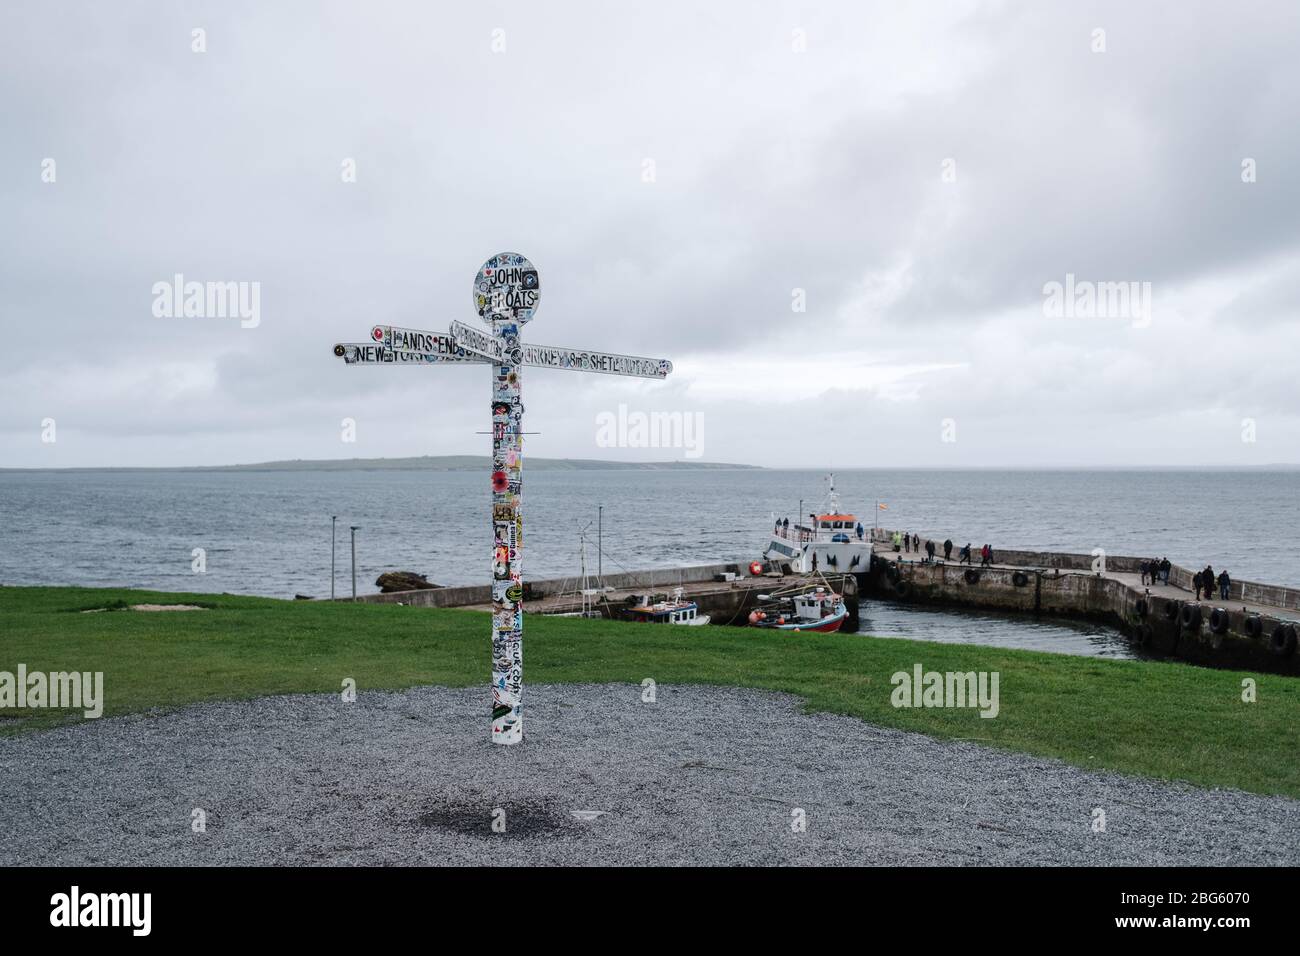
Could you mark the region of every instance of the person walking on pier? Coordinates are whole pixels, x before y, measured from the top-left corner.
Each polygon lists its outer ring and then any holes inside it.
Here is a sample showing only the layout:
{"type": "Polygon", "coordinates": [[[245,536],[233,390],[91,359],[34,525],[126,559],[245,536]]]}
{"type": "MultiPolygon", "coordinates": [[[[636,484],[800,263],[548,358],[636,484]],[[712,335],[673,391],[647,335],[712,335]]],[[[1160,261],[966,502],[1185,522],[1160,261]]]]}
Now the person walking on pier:
{"type": "Polygon", "coordinates": [[[936,548],[933,540],[927,540],[925,546],[929,563],[933,564],[935,559],[936,548]]]}
{"type": "Polygon", "coordinates": [[[1231,581],[1229,574],[1226,570],[1221,571],[1217,579],[1219,587],[1221,600],[1228,600],[1230,591],[1231,581]]]}
{"type": "Polygon", "coordinates": [[[1149,581],[1151,565],[1149,561],[1144,559],[1140,563],[1140,583],[1145,586],[1151,582],[1149,581]]]}
{"type": "Polygon", "coordinates": [[[1195,592],[1195,599],[1199,601],[1201,597],[1203,573],[1198,571],[1193,576],[1193,581],[1195,592]]]}
{"type": "Polygon", "coordinates": [[[986,543],[981,550],[981,567],[987,566],[992,563],[992,556],[991,547],[986,543]]]}
{"type": "Polygon", "coordinates": [[[944,549],[945,561],[950,560],[953,547],[953,541],[949,538],[944,540],[943,547],[944,549]]]}
{"type": "Polygon", "coordinates": [[[1216,577],[1211,565],[1208,564],[1202,573],[1202,581],[1205,599],[1208,600],[1212,599],[1215,586],[1216,577]]]}
{"type": "Polygon", "coordinates": [[[968,542],[967,545],[960,549],[959,554],[959,565],[963,563],[969,565],[971,564],[971,543],[968,542]]]}
{"type": "Polygon", "coordinates": [[[1168,557],[1163,557],[1160,562],[1159,569],[1160,571],[1161,581],[1164,585],[1168,585],[1171,564],[1167,558],[1168,557]]]}

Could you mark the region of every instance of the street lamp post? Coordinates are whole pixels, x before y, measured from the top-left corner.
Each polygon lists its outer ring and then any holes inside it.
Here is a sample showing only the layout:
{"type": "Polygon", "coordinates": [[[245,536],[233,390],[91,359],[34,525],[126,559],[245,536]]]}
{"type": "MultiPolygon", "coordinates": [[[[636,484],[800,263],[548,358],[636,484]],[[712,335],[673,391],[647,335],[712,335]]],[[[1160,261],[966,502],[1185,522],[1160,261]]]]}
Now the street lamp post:
{"type": "Polygon", "coordinates": [[[352,600],[355,602],[357,596],[356,585],[356,556],[355,539],[356,531],[359,530],[359,526],[350,526],[351,536],[351,556],[352,578],[352,600]]]}

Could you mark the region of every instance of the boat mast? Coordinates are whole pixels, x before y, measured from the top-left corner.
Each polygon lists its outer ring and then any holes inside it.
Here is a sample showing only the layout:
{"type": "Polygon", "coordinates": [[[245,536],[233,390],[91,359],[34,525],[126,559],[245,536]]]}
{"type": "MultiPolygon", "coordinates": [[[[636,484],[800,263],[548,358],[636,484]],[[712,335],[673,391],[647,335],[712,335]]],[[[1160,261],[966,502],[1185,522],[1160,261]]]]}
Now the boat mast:
{"type": "Polygon", "coordinates": [[[586,527],[580,531],[580,557],[581,579],[580,593],[581,603],[581,613],[584,618],[588,617],[590,610],[589,582],[586,561],[586,527]]]}

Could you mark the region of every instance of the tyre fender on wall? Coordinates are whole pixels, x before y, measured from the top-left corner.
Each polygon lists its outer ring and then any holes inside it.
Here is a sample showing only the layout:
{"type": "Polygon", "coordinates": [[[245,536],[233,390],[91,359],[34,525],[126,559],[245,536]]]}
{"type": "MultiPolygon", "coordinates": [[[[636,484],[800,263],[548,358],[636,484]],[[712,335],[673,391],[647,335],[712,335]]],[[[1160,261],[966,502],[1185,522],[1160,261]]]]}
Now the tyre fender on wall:
{"type": "Polygon", "coordinates": [[[1214,608],[1210,615],[1209,621],[1212,632],[1217,635],[1222,635],[1227,631],[1230,621],[1229,612],[1223,608],[1214,608]]]}
{"type": "Polygon", "coordinates": [[[1270,642],[1270,648],[1275,655],[1284,658],[1289,658],[1295,653],[1297,642],[1297,634],[1296,627],[1290,624],[1280,623],[1273,630],[1270,642]]]}

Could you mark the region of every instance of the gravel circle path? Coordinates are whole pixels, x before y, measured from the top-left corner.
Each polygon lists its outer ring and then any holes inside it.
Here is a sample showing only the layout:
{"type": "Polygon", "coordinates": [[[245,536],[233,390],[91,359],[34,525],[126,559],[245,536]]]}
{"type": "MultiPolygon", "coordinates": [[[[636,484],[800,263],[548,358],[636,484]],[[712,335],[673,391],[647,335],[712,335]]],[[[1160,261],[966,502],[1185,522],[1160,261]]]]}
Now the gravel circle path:
{"type": "Polygon", "coordinates": [[[1295,865],[1300,862],[1300,801],[1197,788],[1071,767],[1057,761],[877,727],[849,717],[804,713],[797,697],[755,690],[659,685],[653,704],[633,685],[529,685],[525,699],[528,737],[520,748],[497,747],[488,742],[483,688],[361,692],[352,704],[335,695],[297,695],[195,705],[177,711],[91,721],[78,726],[0,739],[0,864],[253,864],[620,864],[1295,865]],[[1105,812],[1105,831],[1094,832],[1094,808],[1105,812]],[[205,832],[194,832],[195,809],[205,814],[205,832]]]}

